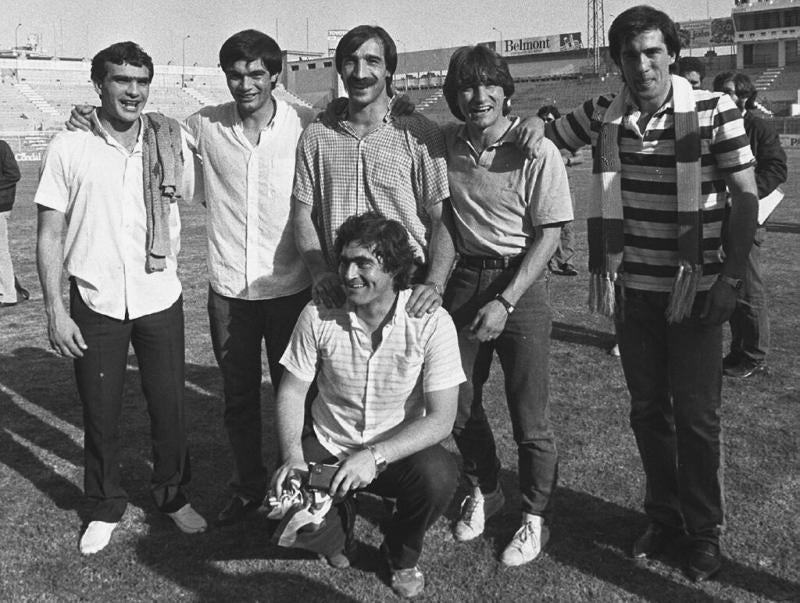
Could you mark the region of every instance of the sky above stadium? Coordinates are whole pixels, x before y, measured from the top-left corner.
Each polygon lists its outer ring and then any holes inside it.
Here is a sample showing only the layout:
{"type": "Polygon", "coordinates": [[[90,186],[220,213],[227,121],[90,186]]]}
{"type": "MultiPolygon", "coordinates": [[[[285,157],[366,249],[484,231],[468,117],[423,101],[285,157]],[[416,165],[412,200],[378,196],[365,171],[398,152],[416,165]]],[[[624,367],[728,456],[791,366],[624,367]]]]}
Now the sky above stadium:
{"type": "MultiPolygon", "coordinates": [[[[129,39],[139,42],[158,64],[180,64],[185,49],[186,64],[216,66],[218,48],[229,35],[244,28],[257,28],[274,37],[284,50],[326,51],[328,30],[345,29],[364,23],[381,25],[394,37],[400,52],[463,45],[481,41],[519,38],[580,31],[586,41],[587,15],[586,0],[373,0],[369,1],[329,0],[128,0],[4,0],[3,18],[0,22],[0,48],[10,48],[17,41],[23,45],[31,35],[38,35],[45,53],[66,56],[91,56],[113,42],[129,39]]],[[[730,15],[733,0],[656,0],[649,4],[665,11],[678,21],[730,15]]],[[[614,15],[637,3],[629,0],[604,0],[606,33],[614,15]]]]}

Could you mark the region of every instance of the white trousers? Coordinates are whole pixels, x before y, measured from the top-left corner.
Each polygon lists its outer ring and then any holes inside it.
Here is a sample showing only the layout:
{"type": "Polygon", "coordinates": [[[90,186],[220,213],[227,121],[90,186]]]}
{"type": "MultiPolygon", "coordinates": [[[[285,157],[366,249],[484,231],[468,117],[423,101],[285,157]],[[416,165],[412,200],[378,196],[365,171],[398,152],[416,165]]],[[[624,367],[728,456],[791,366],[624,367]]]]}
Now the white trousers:
{"type": "Polygon", "coordinates": [[[18,301],[15,286],[14,268],[12,264],[9,246],[8,227],[8,220],[11,214],[10,210],[5,212],[0,212],[0,302],[5,303],[14,303],[18,301]]]}

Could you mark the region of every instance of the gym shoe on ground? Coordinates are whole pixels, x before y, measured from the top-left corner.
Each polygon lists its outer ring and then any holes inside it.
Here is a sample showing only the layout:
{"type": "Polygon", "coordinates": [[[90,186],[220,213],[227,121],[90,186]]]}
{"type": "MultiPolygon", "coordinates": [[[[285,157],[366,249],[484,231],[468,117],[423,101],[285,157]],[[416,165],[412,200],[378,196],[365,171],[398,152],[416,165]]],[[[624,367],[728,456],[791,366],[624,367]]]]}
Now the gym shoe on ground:
{"type": "Polygon", "coordinates": [[[205,532],[207,528],[207,524],[204,518],[198,513],[187,503],[177,511],[167,514],[182,532],[189,534],[205,532]]]}
{"type": "Polygon", "coordinates": [[[549,539],[549,529],[545,526],[542,517],[526,515],[521,527],[515,534],[503,553],[501,559],[502,563],[507,566],[519,566],[536,559],[549,539]]]}
{"type": "Polygon", "coordinates": [[[88,525],[80,540],[80,552],[85,555],[95,554],[103,549],[109,544],[112,533],[118,524],[117,522],[91,521],[88,525]]]}
{"type": "Polygon", "coordinates": [[[460,516],[454,528],[454,538],[460,542],[465,542],[473,539],[483,533],[486,519],[495,514],[503,508],[505,501],[503,493],[499,485],[493,493],[484,495],[477,486],[471,494],[466,496],[461,504],[460,516]]]}
{"type": "Polygon", "coordinates": [[[658,555],[675,543],[681,538],[682,534],[680,531],[663,526],[659,524],[651,523],[646,530],[634,543],[632,549],[632,556],[638,559],[651,558],[658,555]]]}

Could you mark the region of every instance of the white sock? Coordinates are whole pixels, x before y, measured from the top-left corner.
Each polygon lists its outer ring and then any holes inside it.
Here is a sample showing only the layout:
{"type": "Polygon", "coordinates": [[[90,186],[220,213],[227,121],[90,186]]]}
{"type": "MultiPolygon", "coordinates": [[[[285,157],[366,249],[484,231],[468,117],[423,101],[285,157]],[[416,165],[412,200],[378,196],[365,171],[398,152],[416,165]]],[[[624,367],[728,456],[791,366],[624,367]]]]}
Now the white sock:
{"type": "Polygon", "coordinates": [[[541,516],[523,512],[522,517],[522,524],[528,523],[532,523],[541,527],[543,524],[543,519],[541,516]]]}
{"type": "Polygon", "coordinates": [[[80,550],[82,554],[87,555],[97,553],[108,545],[113,531],[118,526],[117,522],[112,523],[101,521],[91,521],[80,540],[80,550]]]}

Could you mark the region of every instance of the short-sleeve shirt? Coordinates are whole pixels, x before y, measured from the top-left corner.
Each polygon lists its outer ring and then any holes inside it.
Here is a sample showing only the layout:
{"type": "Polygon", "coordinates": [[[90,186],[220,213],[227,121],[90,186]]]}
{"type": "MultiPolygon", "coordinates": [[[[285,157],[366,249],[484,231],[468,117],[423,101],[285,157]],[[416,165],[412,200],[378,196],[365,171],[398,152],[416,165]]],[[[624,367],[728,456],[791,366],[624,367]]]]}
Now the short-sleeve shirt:
{"type": "MultiPolygon", "coordinates": [[[[34,200],[35,204],[65,213],[64,269],[75,281],[84,303],[95,312],[120,320],[126,317],[133,319],[163,310],[171,306],[181,294],[181,285],[176,273],[177,257],[180,247],[180,219],[177,203],[171,203],[169,221],[170,252],[166,257],[166,270],[147,273],[146,268],[146,214],[143,196],[142,127],[134,150],[130,153],[104,130],[95,116],[93,132],[60,132],[50,142],[41,167],[40,181],[34,200]]],[[[193,176],[191,161],[184,161],[184,195],[193,176]]],[[[191,156],[184,143],[184,158],[191,156]]]]}
{"type": "MultiPolygon", "coordinates": [[[[677,182],[675,149],[674,104],[671,96],[663,106],[652,115],[644,131],[640,132],[637,122],[641,114],[635,104],[629,101],[620,136],[621,182],[625,243],[623,259],[623,280],[627,288],[663,292],[670,292],[678,265],[677,182]]],[[[703,250],[703,276],[699,286],[700,291],[709,290],[721,269],[720,254],[722,224],[727,197],[724,174],[740,171],[752,166],[754,161],[740,111],[728,96],[696,89],[693,93],[696,105],[701,143],[703,250]]],[[[548,134],[558,146],[574,150],[585,145],[592,145],[594,152],[604,115],[615,95],[607,95],[586,101],[581,107],[553,122],[548,134]]]]}
{"type": "Polygon", "coordinates": [[[383,328],[383,338],[377,349],[373,351],[371,336],[347,303],[339,308],[328,308],[309,303],[301,313],[281,363],[298,378],[310,382],[316,377],[319,393],[312,405],[313,426],[319,441],[333,454],[340,456],[389,438],[401,428],[403,423],[425,414],[424,394],[454,387],[465,381],[461,365],[456,332],[450,315],[442,308],[417,319],[404,311],[411,290],[399,291],[393,317],[383,328]]]}
{"type": "Polygon", "coordinates": [[[389,114],[379,126],[361,137],[343,116],[334,126],[321,120],[309,125],[298,143],[295,181],[293,195],[295,201],[312,207],[312,215],[325,256],[330,266],[336,266],[333,247],[337,230],[347,217],[372,210],[398,221],[407,229],[416,255],[426,261],[431,225],[429,214],[432,207],[449,197],[444,138],[438,126],[423,116],[415,114],[393,118],[389,114]]]}
{"type": "Polygon", "coordinates": [[[451,124],[444,129],[448,152],[448,170],[454,219],[456,227],[456,251],[463,255],[486,256],[513,256],[525,253],[534,240],[536,227],[572,221],[573,213],[567,173],[560,152],[549,140],[543,140],[539,157],[530,160],[508,138],[509,132],[520,123],[516,118],[504,136],[478,154],[469,140],[465,125],[451,124]]]}
{"type": "Polygon", "coordinates": [[[304,128],[314,116],[311,110],[301,112],[282,100],[275,98],[275,115],[262,130],[258,144],[254,147],[247,138],[235,102],[203,108],[186,119],[184,126],[189,146],[201,159],[207,211],[208,265],[210,285],[220,295],[247,300],[272,299],[297,293],[310,285],[310,277],[296,246],[290,214],[297,142],[304,128]]]}

